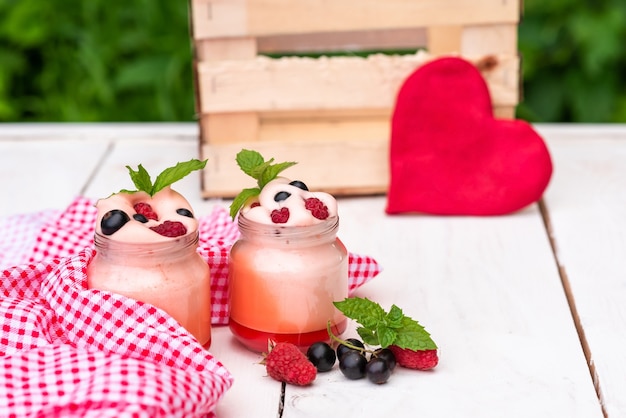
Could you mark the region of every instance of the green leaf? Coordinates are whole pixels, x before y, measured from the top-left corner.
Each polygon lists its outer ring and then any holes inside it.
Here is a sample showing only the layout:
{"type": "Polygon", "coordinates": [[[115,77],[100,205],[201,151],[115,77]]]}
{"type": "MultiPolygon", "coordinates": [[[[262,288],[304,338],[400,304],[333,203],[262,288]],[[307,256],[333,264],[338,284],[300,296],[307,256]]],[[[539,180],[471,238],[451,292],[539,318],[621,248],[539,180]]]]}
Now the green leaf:
{"type": "Polygon", "coordinates": [[[285,162],[281,163],[268,166],[262,173],[261,177],[259,179],[259,186],[262,188],[268,183],[277,177],[279,173],[292,166],[298,163],[295,162],[285,162]]]}
{"type": "Polygon", "coordinates": [[[362,327],[358,327],[356,330],[359,335],[364,343],[370,345],[379,345],[379,342],[377,334],[372,330],[367,328],[362,327]]]}
{"type": "Polygon", "coordinates": [[[137,190],[144,191],[151,194],[152,188],[152,184],[150,176],[144,167],[140,163],[136,171],[129,166],[126,166],[129,172],[131,178],[137,190]]]}
{"type": "Polygon", "coordinates": [[[366,298],[353,297],[351,298],[347,298],[342,301],[333,302],[336,307],[347,317],[353,319],[366,328],[375,329],[379,322],[383,320],[386,314],[383,308],[378,304],[366,298]]]}
{"type": "Polygon", "coordinates": [[[254,178],[262,189],[260,180],[263,176],[263,174],[271,165],[274,160],[273,158],[271,159],[263,162],[251,170],[250,176],[254,178]]]}
{"type": "Polygon", "coordinates": [[[404,315],[401,309],[394,304],[391,308],[385,319],[387,326],[394,328],[400,328],[402,325],[402,320],[404,315]]]}
{"type": "Polygon", "coordinates": [[[388,314],[378,303],[365,298],[351,297],[340,301],[333,302],[335,306],[347,317],[356,321],[362,326],[356,329],[364,342],[370,345],[379,345],[383,348],[393,345],[414,350],[438,349],[436,345],[426,330],[416,321],[409,317],[404,315],[401,309],[393,304],[388,314]]]}
{"type": "Polygon", "coordinates": [[[230,215],[233,220],[241,208],[247,201],[250,197],[258,196],[260,193],[260,188],[248,188],[242,190],[235,198],[231,204],[229,210],[230,208],[230,215]]]}
{"type": "Polygon", "coordinates": [[[233,220],[248,198],[259,194],[265,185],[276,178],[279,173],[288,168],[296,164],[296,162],[286,162],[275,164],[273,158],[266,161],[258,151],[243,149],[236,155],[236,161],[241,170],[246,174],[258,181],[257,182],[258,188],[250,189],[245,189],[235,198],[230,207],[230,214],[233,220]]]}
{"type": "Polygon", "coordinates": [[[253,171],[262,164],[264,163],[264,159],[259,152],[251,150],[243,149],[236,155],[236,161],[238,165],[244,173],[256,179],[257,177],[253,176],[253,171]]]}
{"type": "Polygon", "coordinates": [[[137,170],[133,170],[130,166],[126,166],[133,182],[137,188],[136,191],[122,190],[119,192],[133,193],[137,191],[144,191],[153,197],[157,192],[183,178],[193,171],[203,169],[206,165],[207,160],[201,161],[195,159],[185,162],[179,162],[173,167],[168,168],[158,175],[153,185],[150,176],[145,168],[140,163],[137,170]]]}
{"type": "Polygon", "coordinates": [[[151,196],[168,186],[185,177],[189,174],[194,171],[203,169],[206,166],[207,160],[202,161],[195,159],[193,159],[186,162],[179,162],[173,167],[168,168],[158,175],[150,193],[151,196]]]}
{"type": "Polygon", "coordinates": [[[427,331],[416,321],[409,317],[404,316],[402,323],[402,328],[397,329],[397,335],[393,344],[403,348],[407,348],[413,350],[418,350],[437,349],[437,347],[427,331]]]}
{"type": "Polygon", "coordinates": [[[379,344],[383,349],[394,343],[397,336],[397,332],[392,329],[387,327],[383,325],[379,325],[376,332],[379,340],[379,344]]]}

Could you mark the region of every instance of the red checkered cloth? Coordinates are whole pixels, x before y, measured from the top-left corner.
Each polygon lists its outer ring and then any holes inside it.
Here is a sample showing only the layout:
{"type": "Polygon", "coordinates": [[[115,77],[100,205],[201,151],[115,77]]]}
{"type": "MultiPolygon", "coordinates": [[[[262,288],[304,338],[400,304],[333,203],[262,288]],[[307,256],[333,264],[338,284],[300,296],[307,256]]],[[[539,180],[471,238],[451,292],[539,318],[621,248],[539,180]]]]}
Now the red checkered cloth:
{"type": "MultiPolygon", "coordinates": [[[[200,346],[194,338],[170,316],[153,306],[119,295],[87,288],[86,267],[94,254],[93,241],[96,213],[93,200],[79,197],[63,212],[43,212],[36,215],[14,216],[0,223],[7,229],[3,232],[11,241],[0,244],[0,267],[17,260],[17,265],[0,271],[0,391],[0,417],[57,416],[137,417],[212,416],[215,405],[232,384],[233,378],[220,362],[200,346]]],[[[200,253],[211,267],[212,321],[215,325],[228,323],[228,251],[240,234],[224,208],[218,207],[210,215],[200,218],[200,253]]],[[[380,270],[375,260],[369,257],[349,254],[350,293],[377,275],[380,270]]]]}

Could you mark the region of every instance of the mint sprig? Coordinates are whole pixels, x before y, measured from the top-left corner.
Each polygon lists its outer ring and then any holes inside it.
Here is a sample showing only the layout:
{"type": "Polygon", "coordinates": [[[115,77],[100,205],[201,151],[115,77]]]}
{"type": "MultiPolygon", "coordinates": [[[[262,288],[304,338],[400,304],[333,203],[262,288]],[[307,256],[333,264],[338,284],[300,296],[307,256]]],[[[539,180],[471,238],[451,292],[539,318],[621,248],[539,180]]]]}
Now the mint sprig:
{"type": "Polygon", "coordinates": [[[124,189],[119,191],[126,193],[134,193],[138,191],[143,191],[147,193],[152,197],[159,191],[182,179],[192,172],[197,170],[201,170],[206,166],[207,160],[199,161],[201,160],[193,159],[186,162],[179,162],[174,166],[166,169],[158,175],[153,184],[149,173],[140,163],[136,171],[128,165],[126,167],[137,190],[128,190],[124,189]]]}
{"type": "Polygon", "coordinates": [[[421,350],[438,349],[427,330],[416,321],[405,315],[400,308],[393,304],[388,313],[377,303],[366,298],[352,297],[339,301],[333,302],[336,308],[340,310],[345,316],[356,321],[360,325],[356,330],[364,343],[385,348],[392,345],[413,350],[421,350]]]}
{"type": "Polygon", "coordinates": [[[295,162],[284,162],[274,164],[274,159],[272,158],[266,161],[262,155],[258,152],[253,150],[242,149],[236,156],[236,161],[241,170],[246,174],[257,180],[257,187],[243,189],[234,199],[230,206],[230,215],[233,220],[241,208],[250,198],[258,196],[265,185],[277,177],[279,173],[298,163],[295,162]]]}

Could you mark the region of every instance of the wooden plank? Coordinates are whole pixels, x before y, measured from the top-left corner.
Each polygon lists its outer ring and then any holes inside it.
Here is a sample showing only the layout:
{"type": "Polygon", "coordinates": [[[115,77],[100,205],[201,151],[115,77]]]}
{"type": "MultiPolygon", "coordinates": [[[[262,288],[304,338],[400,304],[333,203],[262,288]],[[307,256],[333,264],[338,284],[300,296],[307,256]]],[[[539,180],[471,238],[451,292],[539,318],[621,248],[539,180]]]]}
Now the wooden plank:
{"type": "Polygon", "coordinates": [[[463,27],[459,25],[445,25],[430,26],[428,29],[428,39],[427,48],[429,53],[433,55],[439,55],[452,53],[459,54],[461,51],[461,36],[463,32],[463,27]]]}
{"type": "MultiPolygon", "coordinates": [[[[260,56],[251,61],[227,61],[213,64],[199,63],[197,67],[199,82],[199,94],[202,99],[200,113],[261,111],[346,109],[360,109],[392,107],[397,90],[406,77],[418,67],[432,58],[427,54],[421,52],[412,55],[392,56],[378,54],[365,57],[301,58],[295,57],[275,59],[260,56]]],[[[485,74],[490,88],[493,101],[496,106],[506,105],[513,106],[517,104],[517,97],[519,60],[517,56],[498,57],[498,64],[485,74]]]]}
{"type": "Polygon", "coordinates": [[[254,112],[242,112],[238,113],[218,113],[206,115],[202,115],[200,121],[202,140],[204,142],[210,142],[214,144],[240,142],[248,141],[259,137],[259,129],[260,119],[258,114],[254,112]]]}
{"type": "Polygon", "coordinates": [[[500,55],[510,55],[514,56],[518,54],[518,39],[517,41],[518,28],[517,24],[513,23],[503,24],[501,23],[486,25],[469,25],[463,28],[461,39],[460,53],[465,56],[478,56],[491,54],[500,55]]]}
{"type": "Polygon", "coordinates": [[[195,42],[195,51],[196,57],[199,61],[208,62],[217,62],[223,60],[232,60],[249,59],[254,58],[257,54],[257,44],[255,38],[245,37],[243,38],[230,38],[208,39],[199,40],[195,42]]]}
{"type": "Polygon", "coordinates": [[[0,178],[2,178],[2,197],[0,201],[0,216],[5,216],[22,213],[32,213],[50,209],[65,209],[73,199],[81,194],[86,184],[88,174],[94,171],[100,160],[106,153],[109,141],[100,139],[86,140],[66,138],[53,141],[48,138],[23,137],[18,140],[2,138],[3,134],[9,134],[4,126],[0,131],[0,178]]]}
{"type": "MultiPolygon", "coordinates": [[[[319,375],[313,386],[306,388],[286,386],[284,417],[323,417],[331,404],[334,416],[354,416],[354,411],[367,410],[367,416],[411,417],[417,415],[432,418],[467,417],[496,418],[558,417],[581,418],[603,418],[563,292],[541,217],[535,205],[514,215],[497,217],[384,216],[385,198],[350,198],[339,200],[341,222],[339,235],[349,250],[375,256],[384,270],[376,279],[359,289],[357,295],[375,300],[387,309],[394,303],[426,327],[440,347],[440,363],[435,370],[427,373],[398,368],[385,385],[375,385],[366,380],[348,381],[337,368],[319,375]]],[[[356,336],[355,331],[347,331],[346,337],[356,336]]]]}
{"type": "Polygon", "coordinates": [[[207,0],[190,0],[192,38],[197,40],[212,37],[216,37],[247,36],[247,11],[246,0],[227,0],[223,1],[207,0]]]}
{"type": "Polygon", "coordinates": [[[279,412],[282,392],[281,384],[268,376],[264,365],[260,364],[263,358],[260,354],[254,353],[246,349],[234,339],[228,327],[213,327],[213,341],[215,341],[210,350],[214,356],[222,362],[235,378],[235,383],[226,393],[216,408],[216,416],[222,418],[261,417],[275,417],[280,416],[279,412]]]}
{"type": "Polygon", "coordinates": [[[289,169],[289,177],[308,179],[307,185],[312,189],[325,191],[339,195],[355,192],[361,194],[379,193],[387,188],[381,181],[388,178],[387,164],[383,157],[387,154],[387,140],[364,141],[359,138],[341,140],[340,142],[320,140],[286,142],[272,141],[248,142],[216,145],[210,144],[202,144],[202,155],[209,160],[204,171],[204,187],[203,192],[205,197],[233,197],[244,188],[254,187],[254,180],[242,173],[235,163],[235,156],[242,148],[255,149],[268,158],[272,157],[279,161],[298,161],[297,165],[289,169]]]}
{"type": "Polygon", "coordinates": [[[626,316],[626,258],[623,251],[626,246],[626,218],[623,211],[626,206],[626,132],[621,125],[600,130],[597,126],[579,126],[565,128],[558,126],[541,128],[540,132],[547,140],[553,156],[556,170],[546,195],[546,205],[559,263],[588,354],[588,360],[592,369],[606,414],[609,418],[626,416],[626,363],[621,347],[626,346],[626,334],[623,329],[626,316]]]}
{"type": "Polygon", "coordinates": [[[457,25],[499,23],[505,22],[514,23],[519,22],[520,10],[519,0],[485,0],[470,2],[463,0],[390,0],[383,2],[372,0],[352,0],[330,1],[308,0],[192,0],[194,35],[196,39],[204,37],[249,36],[302,33],[384,29],[395,28],[425,27],[433,25],[457,25]]]}

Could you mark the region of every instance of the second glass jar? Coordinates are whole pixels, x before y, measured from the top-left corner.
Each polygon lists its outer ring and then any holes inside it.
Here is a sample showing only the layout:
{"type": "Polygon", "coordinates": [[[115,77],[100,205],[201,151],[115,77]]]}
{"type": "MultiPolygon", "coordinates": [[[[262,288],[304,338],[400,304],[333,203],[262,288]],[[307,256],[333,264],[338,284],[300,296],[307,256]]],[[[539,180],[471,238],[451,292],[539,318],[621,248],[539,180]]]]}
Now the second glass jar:
{"type": "Polygon", "coordinates": [[[229,284],[230,328],[235,337],[249,349],[259,352],[267,351],[268,340],[291,342],[304,349],[316,341],[328,341],[327,322],[331,321],[331,328],[336,336],[345,330],[347,323],[345,316],[333,306],[333,302],[345,299],[348,294],[348,252],[337,236],[339,217],[330,218],[318,224],[306,226],[282,226],[263,224],[249,220],[240,214],[238,218],[238,225],[241,236],[231,249],[229,260],[229,284]]]}

